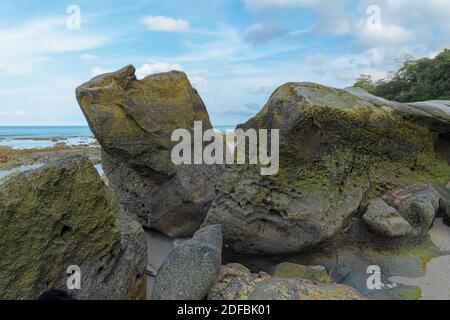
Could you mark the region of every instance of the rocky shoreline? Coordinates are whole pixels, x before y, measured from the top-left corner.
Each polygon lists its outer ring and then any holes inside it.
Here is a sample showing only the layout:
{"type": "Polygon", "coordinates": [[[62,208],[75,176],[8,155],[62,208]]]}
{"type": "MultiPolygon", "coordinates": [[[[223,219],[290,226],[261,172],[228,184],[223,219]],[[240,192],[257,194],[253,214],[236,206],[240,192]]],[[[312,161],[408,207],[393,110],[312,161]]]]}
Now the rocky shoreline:
{"type": "MultiPolygon", "coordinates": [[[[423,295],[417,283],[410,285],[392,282],[393,277],[419,278],[426,274],[426,264],[450,253],[434,245],[429,233],[436,221],[450,222],[450,102],[440,101],[405,104],[388,101],[354,88],[341,90],[310,83],[288,83],[277,89],[260,112],[239,129],[280,129],[280,172],[274,176],[261,176],[259,165],[174,165],[169,157],[172,149],[171,132],[180,127],[192,133],[194,121],[202,121],[205,128],[212,128],[205,104],[182,72],[164,73],[137,80],[134,67],[128,66],[116,72],[99,76],[76,89],[77,100],[101,148],[101,158],[98,148],[68,148],[30,152],[9,150],[0,153],[4,168],[12,164],[29,164],[30,158],[52,162],[44,167],[8,177],[0,185],[0,257],[0,266],[6,266],[0,281],[0,298],[33,299],[51,288],[66,289],[62,279],[67,264],[78,264],[85,270],[83,282],[90,284],[74,294],[79,299],[135,299],[144,297],[146,275],[154,280],[147,289],[147,298],[160,299],[268,300],[361,299],[420,299],[423,295]],[[103,182],[90,161],[83,157],[51,161],[81,152],[95,162],[101,159],[109,185],[103,182]],[[158,242],[159,237],[146,241],[143,227],[162,232],[166,240],[158,242]],[[370,288],[368,282],[374,266],[379,270],[378,288],[370,288]],[[101,241],[79,241],[91,233],[101,241]],[[22,231],[29,235],[16,250],[22,231]],[[93,255],[78,256],[80,246],[93,255]],[[52,219],[35,219],[40,211],[52,219]],[[161,245],[168,252],[151,253],[161,245]],[[50,268],[44,261],[55,261],[50,268]],[[36,239],[30,247],[25,243],[36,239]]],[[[440,231],[450,233],[447,226],[439,224],[440,231]]],[[[431,297],[428,290],[423,298],[431,297]]]]}

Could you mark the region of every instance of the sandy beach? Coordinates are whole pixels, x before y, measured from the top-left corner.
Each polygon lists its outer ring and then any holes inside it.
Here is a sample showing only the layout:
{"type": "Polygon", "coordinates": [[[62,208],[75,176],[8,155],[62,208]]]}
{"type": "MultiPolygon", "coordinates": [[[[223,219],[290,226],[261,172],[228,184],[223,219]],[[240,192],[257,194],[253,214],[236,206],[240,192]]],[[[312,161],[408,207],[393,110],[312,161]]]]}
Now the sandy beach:
{"type": "MultiPolygon", "coordinates": [[[[423,295],[422,300],[450,300],[450,255],[444,255],[430,261],[427,265],[425,276],[417,279],[398,277],[393,277],[389,279],[396,283],[415,286],[419,286],[422,290],[423,295]]],[[[444,251],[449,252],[450,250],[450,228],[443,223],[442,218],[436,219],[433,227],[430,231],[430,235],[433,243],[444,251]]]]}

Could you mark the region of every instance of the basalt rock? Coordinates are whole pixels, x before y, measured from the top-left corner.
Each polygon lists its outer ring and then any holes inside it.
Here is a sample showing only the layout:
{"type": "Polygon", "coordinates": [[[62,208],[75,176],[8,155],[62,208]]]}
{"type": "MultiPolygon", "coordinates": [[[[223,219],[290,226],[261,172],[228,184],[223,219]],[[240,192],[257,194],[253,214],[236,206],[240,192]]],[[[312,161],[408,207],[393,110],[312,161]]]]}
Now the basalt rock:
{"type": "Polygon", "coordinates": [[[144,272],[146,261],[146,244],[143,230],[141,226],[120,212],[114,196],[105,186],[93,165],[87,158],[76,157],[51,163],[39,169],[15,175],[7,179],[0,187],[0,299],[36,299],[44,292],[54,289],[69,291],[66,284],[70,274],[66,273],[70,266],[79,266],[81,273],[81,290],[70,290],[70,294],[77,299],[130,299],[145,298],[146,282],[144,272]]]}
{"type": "MultiPolygon", "coordinates": [[[[216,197],[208,213],[205,224],[222,224],[225,244],[234,251],[240,253],[270,255],[304,252],[319,247],[342,232],[357,213],[362,202],[379,197],[389,191],[410,186],[420,182],[429,182],[444,186],[450,178],[450,138],[450,109],[448,102],[428,102],[413,104],[400,104],[381,99],[358,90],[340,90],[309,83],[288,83],[277,89],[263,109],[255,117],[239,127],[243,129],[280,129],[280,170],[278,174],[268,177],[261,176],[256,166],[243,166],[228,168],[216,186],[216,197]]],[[[420,235],[429,227],[427,223],[420,227],[411,222],[416,234],[420,235]]]]}
{"type": "Polygon", "coordinates": [[[177,71],[149,76],[142,80],[136,80],[134,67],[128,66],[116,72],[99,76],[84,84],[76,90],[77,99],[93,133],[103,148],[103,164],[106,175],[117,194],[120,203],[128,214],[145,226],[159,230],[172,237],[181,237],[190,236],[199,228],[214,197],[213,187],[220,170],[219,166],[195,165],[174,165],[171,159],[171,151],[176,142],[171,142],[171,133],[177,129],[186,129],[193,132],[194,121],[201,121],[204,130],[212,128],[204,103],[184,73],[177,71]]]}
{"type": "Polygon", "coordinates": [[[156,278],[153,296],[153,300],[199,300],[204,299],[219,274],[222,260],[222,240],[221,225],[209,226],[200,230],[194,234],[193,238],[178,245],[168,256],[159,270],[156,278]]]}

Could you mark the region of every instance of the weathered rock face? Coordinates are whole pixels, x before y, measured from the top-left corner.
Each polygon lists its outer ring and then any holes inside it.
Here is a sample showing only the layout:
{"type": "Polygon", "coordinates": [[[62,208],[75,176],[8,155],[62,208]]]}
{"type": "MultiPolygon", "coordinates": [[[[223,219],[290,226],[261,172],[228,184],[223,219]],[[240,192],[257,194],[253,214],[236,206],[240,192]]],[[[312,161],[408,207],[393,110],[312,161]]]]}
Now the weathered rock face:
{"type": "Polygon", "coordinates": [[[315,247],[336,236],[348,225],[363,200],[375,198],[397,187],[405,187],[420,182],[431,182],[444,185],[450,177],[448,147],[450,128],[450,109],[445,103],[400,104],[387,101],[356,91],[349,92],[309,83],[289,83],[277,89],[261,112],[240,127],[244,129],[280,129],[280,173],[271,177],[262,177],[257,168],[249,166],[228,168],[216,186],[217,196],[209,210],[205,225],[223,223],[224,241],[235,252],[255,254],[282,254],[306,251],[315,247]]]}
{"type": "Polygon", "coordinates": [[[209,290],[220,272],[222,253],[222,238],[221,227],[218,225],[207,227],[198,231],[191,240],[182,243],[175,248],[168,256],[159,270],[156,278],[153,296],[153,300],[200,300],[206,297],[209,290]]]}
{"type": "Polygon", "coordinates": [[[408,221],[412,227],[411,234],[417,237],[426,235],[431,227],[436,215],[441,212],[447,215],[448,209],[448,203],[450,199],[447,194],[443,192],[443,189],[433,185],[420,183],[405,189],[394,190],[383,197],[391,206],[396,208],[399,213],[404,219],[408,221]]]}
{"type": "Polygon", "coordinates": [[[214,197],[213,188],[220,168],[216,166],[196,165],[187,165],[175,166],[171,160],[171,151],[175,143],[170,141],[172,132],[177,129],[193,130],[194,121],[202,121],[204,131],[212,127],[207,111],[198,93],[192,88],[186,75],[180,72],[172,72],[149,76],[140,81],[136,79],[134,67],[128,66],[116,72],[99,76],[84,84],[76,90],[77,99],[87,119],[91,129],[103,148],[103,163],[106,175],[118,195],[119,201],[127,213],[134,217],[143,225],[159,230],[172,237],[190,236],[199,228],[214,197]]]}
{"type": "Polygon", "coordinates": [[[221,275],[208,294],[208,299],[213,300],[365,300],[367,299],[356,290],[345,285],[317,284],[305,279],[285,278],[277,278],[262,274],[252,274],[246,267],[236,264],[230,264],[222,268],[221,275]]]}
{"type": "Polygon", "coordinates": [[[388,205],[381,199],[377,199],[369,204],[366,212],[363,217],[363,220],[369,228],[374,232],[382,236],[393,238],[397,237],[406,236],[412,235],[413,229],[407,220],[406,220],[399,214],[397,210],[392,207],[388,205]]]}
{"type": "Polygon", "coordinates": [[[13,176],[0,186],[0,299],[36,299],[41,293],[50,289],[59,289],[67,291],[66,282],[70,275],[66,273],[68,267],[75,265],[81,269],[81,290],[69,291],[78,299],[128,299],[145,298],[146,282],[144,272],[146,261],[146,244],[142,227],[121,213],[113,196],[105,187],[92,163],[88,159],[80,157],[57,161],[38,169],[13,176]]]}

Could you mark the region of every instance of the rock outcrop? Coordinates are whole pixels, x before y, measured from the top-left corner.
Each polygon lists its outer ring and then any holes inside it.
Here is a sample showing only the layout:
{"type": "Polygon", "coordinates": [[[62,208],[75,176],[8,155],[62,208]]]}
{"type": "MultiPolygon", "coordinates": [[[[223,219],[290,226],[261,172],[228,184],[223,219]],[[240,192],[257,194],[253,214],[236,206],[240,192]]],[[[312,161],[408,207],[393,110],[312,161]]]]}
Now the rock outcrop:
{"type": "Polygon", "coordinates": [[[214,226],[209,226],[196,232],[193,238],[178,245],[168,256],[159,270],[156,278],[153,296],[153,300],[200,300],[206,297],[209,290],[219,274],[222,260],[222,237],[221,228],[218,224],[214,226]]]}
{"type": "Polygon", "coordinates": [[[174,165],[171,159],[171,151],[176,142],[171,142],[171,133],[177,129],[186,129],[192,132],[194,127],[194,121],[202,121],[203,130],[210,129],[211,125],[205,105],[195,89],[193,89],[186,75],[180,72],[172,72],[148,76],[140,81],[136,79],[134,67],[128,66],[116,72],[99,76],[84,84],[76,90],[77,99],[95,136],[103,148],[103,166],[110,183],[118,195],[119,201],[127,213],[139,221],[142,225],[159,230],[171,237],[180,237],[191,236],[200,226],[214,197],[214,185],[220,170],[220,166],[196,165],[174,165]]]}
{"type": "Polygon", "coordinates": [[[266,274],[251,274],[250,270],[243,266],[238,264],[230,264],[222,268],[221,275],[208,294],[208,299],[213,300],[366,300],[366,298],[353,288],[345,285],[319,284],[308,280],[296,278],[282,278],[272,277],[266,274]]]}
{"type": "MultiPolygon", "coordinates": [[[[208,213],[205,224],[222,224],[225,244],[235,252],[251,254],[282,254],[304,252],[321,245],[336,236],[349,224],[363,201],[376,198],[396,188],[410,186],[422,181],[444,185],[450,177],[450,155],[448,151],[450,143],[450,107],[445,102],[435,102],[412,104],[403,104],[386,101],[357,90],[339,90],[309,83],[288,83],[277,89],[261,112],[239,128],[246,129],[280,129],[280,171],[276,176],[262,177],[255,166],[241,166],[229,168],[216,185],[217,195],[208,213]]],[[[413,225],[415,235],[421,235],[429,227],[428,222],[421,227],[413,225]]]]}
{"type": "Polygon", "coordinates": [[[81,289],[69,291],[77,299],[130,299],[145,298],[146,286],[144,271],[146,263],[146,243],[142,227],[119,211],[117,202],[112,194],[105,186],[93,165],[87,158],[76,157],[51,163],[39,169],[15,175],[7,179],[0,187],[0,299],[37,299],[43,292],[53,289],[68,290],[66,284],[70,274],[66,273],[70,266],[79,266],[81,273],[81,289]]]}

